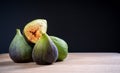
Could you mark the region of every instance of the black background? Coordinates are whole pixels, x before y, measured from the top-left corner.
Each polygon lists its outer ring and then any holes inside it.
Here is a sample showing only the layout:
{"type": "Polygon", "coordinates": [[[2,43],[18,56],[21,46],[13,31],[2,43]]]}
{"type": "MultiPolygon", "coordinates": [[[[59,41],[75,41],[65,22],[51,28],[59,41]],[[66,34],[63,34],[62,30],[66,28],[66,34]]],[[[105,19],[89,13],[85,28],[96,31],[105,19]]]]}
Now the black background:
{"type": "Polygon", "coordinates": [[[0,4],[0,53],[4,53],[8,52],[9,46],[16,32],[16,28],[20,28],[22,32],[24,26],[29,22],[32,20],[40,18],[43,18],[47,20],[48,22],[48,29],[47,34],[57,36],[63,39],[68,43],[69,47],[69,52],[117,52],[120,48],[119,44],[120,42],[119,30],[120,18],[120,6],[119,2],[115,1],[90,1],[92,0],[74,2],[70,1],[57,2],[43,1],[37,1],[33,0],[35,1],[1,1],[0,4]]]}

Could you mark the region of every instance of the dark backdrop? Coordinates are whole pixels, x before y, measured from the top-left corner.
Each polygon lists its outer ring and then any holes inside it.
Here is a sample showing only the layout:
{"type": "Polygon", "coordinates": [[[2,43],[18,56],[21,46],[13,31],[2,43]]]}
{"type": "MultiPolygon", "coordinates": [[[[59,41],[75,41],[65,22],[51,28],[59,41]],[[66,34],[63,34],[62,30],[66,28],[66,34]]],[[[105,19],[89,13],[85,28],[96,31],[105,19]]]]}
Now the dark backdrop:
{"type": "Polygon", "coordinates": [[[120,44],[119,46],[120,40],[119,31],[120,17],[120,13],[119,8],[120,10],[120,6],[119,2],[115,1],[92,1],[90,0],[82,2],[74,2],[70,1],[66,2],[47,2],[49,1],[44,2],[40,1],[34,1],[36,0],[32,1],[15,1],[17,2],[11,1],[1,1],[0,4],[0,53],[4,53],[8,52],[8,50],[10,43],[12,40],[16,32],[16,28],[20,28],[22,32],[22,30],[25,25],[25,24],[34,19],[43,18],[47,20],[48,22],[48,31],[47,31],[49,35],[54,35],[59,37],[63,39],[68,43],[69,47],[69,52],[117,52],[120,48],[120,44]]]}

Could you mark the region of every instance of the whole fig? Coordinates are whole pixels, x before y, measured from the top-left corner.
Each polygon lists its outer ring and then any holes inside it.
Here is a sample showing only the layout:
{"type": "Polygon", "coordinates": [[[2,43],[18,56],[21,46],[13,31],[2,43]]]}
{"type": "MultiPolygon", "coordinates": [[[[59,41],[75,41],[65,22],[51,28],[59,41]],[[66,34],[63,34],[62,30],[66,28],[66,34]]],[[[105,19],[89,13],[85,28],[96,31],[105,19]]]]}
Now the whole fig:
{"type": "Polygon", "coordinates": [[[55,62],[57,60],[58,56],[58,51],[56,46],[51,39],[45,32],[42,37],[40,37],[42,38],[38,40],[33,49],[32,55],[33,59],[36,63],[37,64],[51,64],[55,62]]]}
{"type": "Polygon", "coordinates": [[[50,36],[50,37],[58,49],[58,57],[57,61],[62,61],[67,57],[68,53],[68,46],[66,42],[62,39],[54,36],[50,36]]]}
{"type": "Polygon", "coordinates": [[[32,44],[35,44],[42,35],[42,33],[46,33],[47,29],[47,21],[44,19],[38,19],[34,20],[26,24],[23,30],[23,33],[28,42],[32,44]]]}
{"type": "Polygon", "coordinates": [[[25,40],[23,36],[20,31],[20,29],[16,29],[16,34],[11,43],[9,47],[9,55],[12,60],[17,63],[21,63],[28,62],[32,61],[32,49],[25,40]]]}

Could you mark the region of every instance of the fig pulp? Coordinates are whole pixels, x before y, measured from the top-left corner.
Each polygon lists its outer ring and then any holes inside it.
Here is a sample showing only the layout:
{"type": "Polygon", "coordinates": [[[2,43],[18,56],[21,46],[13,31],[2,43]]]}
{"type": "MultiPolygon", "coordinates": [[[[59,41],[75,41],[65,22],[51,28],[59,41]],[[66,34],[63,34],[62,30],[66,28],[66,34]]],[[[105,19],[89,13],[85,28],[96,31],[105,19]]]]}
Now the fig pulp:
{"type": "Polygon", "coordinates": [[[62,39],[54,36],[50,36],[50,37],[58,49],[58,57],[57,61],[61,61],[65,59],[67,57],[68,53],[68,46],[66,42],[62,39]]]}
{"type": "Polygon", "coordinates": [[[48,35],[46,33],[42,35],[41,39],[38,40],[33,49],[32,55],[33,59],[36,63],[37,64],[51,64],[55,62],[57,60],[58,56],[58,51],[56,46],[48,35]]]}
{"type": "Polygon", "coordinates": [[[9,55],[12,60],[17,63],[21,63],[28,62],[32,61],[32,49],[25,40],[23,36],[20,31],[20,29],[16,29],[16,34],[11,43],[9,49],[9,55]]]}
{"type": "Polygon", "coordinates": [[[36,43],[38,40],[42,35],[42,33],[46,33],[47,29],[47,21],[44,19],[38,19],[34,20],[30,22],[24,27],[23,31],[25,38],[26,36],[27,41],[29,41],[31,43],[36,43]]]}

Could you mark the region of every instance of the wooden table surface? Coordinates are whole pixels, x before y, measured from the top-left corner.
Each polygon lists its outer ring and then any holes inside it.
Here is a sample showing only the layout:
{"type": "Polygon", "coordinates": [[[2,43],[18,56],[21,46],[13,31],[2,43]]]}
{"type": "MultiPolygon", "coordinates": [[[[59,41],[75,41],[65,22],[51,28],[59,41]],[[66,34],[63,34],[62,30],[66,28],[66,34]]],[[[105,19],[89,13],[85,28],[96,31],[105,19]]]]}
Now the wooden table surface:
{"type": "Polygon", "coordinates": [[[0,54],[0,73],[120,73],[120,54],[118,53],[69,53],[68,57],[63,61],[61,62],[57,62],[51,65],[37,65],[37,64],[33,62],[27,63],[15,63],[10,59],[8,54],[0,54]]]}

